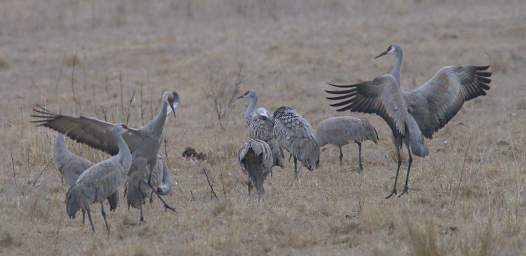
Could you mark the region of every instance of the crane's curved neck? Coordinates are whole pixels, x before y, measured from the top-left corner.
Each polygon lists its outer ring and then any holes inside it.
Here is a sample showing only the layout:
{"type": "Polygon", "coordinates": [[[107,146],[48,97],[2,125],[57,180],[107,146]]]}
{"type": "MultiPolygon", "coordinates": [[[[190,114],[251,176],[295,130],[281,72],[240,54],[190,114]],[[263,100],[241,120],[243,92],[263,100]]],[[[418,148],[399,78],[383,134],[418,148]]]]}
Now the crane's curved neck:
{"type": "Polygon", "coordinates": [[[257,102],[257,96],[256,96],[249,98],[249,102],[247,106],[246,110],[244,114],[245,119],[247,122],[248,123],[251,119],[255,110],[257,102]]]}
{"type": "Polygon", "coordinates": [[[400,83],[400,76],[402,60],[403,54],[401,50],[395,52],[395,63],[392,69],[391,73],[396,79],[399,85],[400,83]]]}
{"type": "Polygon", "coordinates": [[[55,135],[54,147],[54,151],[56,155],[61,154],[67,154],[68,152],[65,142],[65,138],[63,134],[57,133],[55,135]]]}
{"type": "MultiPolygon", "coordinates": [[[[121,163],[129,163],[129,165],[131,165],[132,157],[131,153],[127,144],[125,141],[122,137],[122,135],[115,131],[113,131],[112,134],[113,139],[117,142],[118,147],[119,151],[117,155],[116,155],[119,159],[121,163]]],[[[130,166],[126,166],[128,167],[124,169],[129,169],[130,166]]]]}
{"type": "Polygon", "coordinates": [[[167,102],[163,100],[162,103],[161,108],[159,112],[151,121],[146,124],[145,129],[149,131],[147,132],[152,135],[157,139],[161,139],[160,138],[162,134],[167,115],[168,107],[168,102],[167,102]]]}

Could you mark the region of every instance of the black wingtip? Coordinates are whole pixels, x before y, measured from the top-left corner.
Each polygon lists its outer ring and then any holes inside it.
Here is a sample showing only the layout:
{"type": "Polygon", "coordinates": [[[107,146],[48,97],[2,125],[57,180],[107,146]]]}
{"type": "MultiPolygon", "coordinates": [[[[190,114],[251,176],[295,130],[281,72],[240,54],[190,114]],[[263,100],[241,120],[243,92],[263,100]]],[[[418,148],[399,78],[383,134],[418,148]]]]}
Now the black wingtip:
{"type": "Polygon", "coordinates": [[[333,86],[333,87],[344,88],[350,88],[356,86],[353,84],[338,84],[334,82],[327,82],[327,84],[333,86]]]}

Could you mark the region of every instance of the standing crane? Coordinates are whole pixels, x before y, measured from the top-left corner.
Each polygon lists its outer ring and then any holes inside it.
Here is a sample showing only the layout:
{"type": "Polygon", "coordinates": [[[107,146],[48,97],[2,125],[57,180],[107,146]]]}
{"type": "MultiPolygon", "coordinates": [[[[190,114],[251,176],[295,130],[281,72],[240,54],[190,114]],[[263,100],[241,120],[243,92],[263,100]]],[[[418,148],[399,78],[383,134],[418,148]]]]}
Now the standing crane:
{"type": "Polygon", "coordinates": [[[239,161],[242,169],[247,171],[250,181],[248,184],[248,189],[249,195],[252,188],[252,183],[256,188],[259,198],[264,194],[264,189],[263,184],[266,177],[270,172],[273,165],[273,161],[272,152],[269,145],[265,141],[257,139],[249,138],[242,146],[239,151],[239,161]]]}
{"type": "Polygon", "coordinates": [[[270,147],[273,154],[273,166],[278,166],[282,168],[284,167],[284,155],[282,150],[279,146],[275,140],[273,132],[274,124],[273,118],[266,108],[262,107],[256,108],[257,100],[257,96],[255,91],[249,90],[242,95],[237,98],[240,99],[249,99],[244,115],[245,121],[248,127],[248,132],[249,138],[262,140],[266,142],[270,147]]]}
{"type": "MultiPolygon", "coordinates": [[[[65,135],[56,132],[55,137],[53,156],[53,161],[56,168],[57,168],[68,185],[70,187],[74,186],[79,176],[86,170],[90,167],[94,165],[92,162],[88,160],[76,155],[70,151],[68,149],[65,142],[65,135]]],[[[107,198],[110,207],[110,211],[115,211],[117,207],[118,203],[118,191],[107,198]]],[[[82,222],[85,223],[85,212],[86,211],[82,210],[83,214],[82,222]]]]}
{"type": "Polygon", "coordinates": [[[339,155],[340,165],[341,167],[343,158],[342,147],[348,144],[352,141],[358,145],[359,159],[359,172],[363,171],[362,158],[362,153],[361,146],[363,141],[370,140],[377,144],[378,136],[376,129],[371,125],[367,119],[363,118],[358,118],[350,116],[339,116],[337,117],[331,117],[320,122],[316,130],[316,137],[321,148],[322,147],[327,144],[335,145],[339,147],[340,154],[339,155]]]}
{"type": "Polygon", "coordinates": [[[331,105],[341,112],[349,110],[354,112],[375,113],[384,119],[391,129],[397,156],[398,164],[392,192],[385,198],[389,198],[397,193],[397,182],[401,165],[400,152],[401,146],[405,144],[409,155],[409,159],[404,189],[400,196],[409,192],[408,183],[413,154],[422,157],[428,156],[429,152],[424,142],[424,137],[431,140],[433,134],[446,125],[458,112],[465,102],[477,97],[485,95],[491,81],[490,77],[492,73],[488,71],[489,66],[447,66],[442,68],[429,80],[414,90],[406,92],[400,89],[400,72],[403,52],[400,46],[393,44],[388,47],[386,51],[379,54],[376,58],[386,55],[395,55],[395,63],[390,73],[377,77],[370,81],[361,82],[356,84],[338,84],[330,82],[327,84],[344,90],[325,91],[336,96],[327,98],[338,102],[331,105]]]}
{"type": "Polygon", "coordinates": [[[273,116],[274,122],[273,134],[280,146],[282,146],[294,157],[294,169],[295,177],[298,178],[298,173],[297,160],[301,161],[308,170],[312,171],[319,166],[320,148],[310,124],[300,115],[290,107],[282,106],[275,111],[273,116]]]}
{"type": "MultiPolygon", "coordinates": [[[[89,146],[103,151],[111,155],[117,154],[118,150],[117,144],[112,140],[111,133],[111,128],[114,124],[93,118],[81,116],[77,117],[53,113],[42,107],[36,106],[33,110],[32,117],[37,119],[31,121],[39,126],[44,126],[64,134],[72,139],[89,146]]],[[[147,159],[147,164],[148,170],[140,169],[135,168],[138,165],[133,165],[129,173],[139,172],[145,176],[148,180],[148,185],[151,186],[151,177],[157,161],[157,157],[162,139],[162,135],[165,122],[170,109],[173,113],[174,117],[176,108],[180,100],[177,92],[164,92],[162,95],[162,104],[159,113],[143,127],[137,129],[131,128],[122,136],[128,145],[135,158],[141,157],[147,159]]],[[[152,188],[167,209],[174,210],[159,195],[156,188],[152,188]]]]}
{"type": "Polygon", "coordinates": [[[95,231],[90,210],[90,205],[96,203],[100,203],[101,207],[101,213],[103,217],[108,234],[110,229],[108,225],[104,208],[103,200],[113,194],[118,192],[118,188],[123,185],[132,164],[132,155],[127,145],[122,136],[128,129],[126,125],[118,124],[111,129],[112,137],[118,146],[118,153],[110,158],[95,164],[90,167],[81,174],[74,185],[68,191],[66,195],[66,209],[69,217],[73,219],[80,208],[87,213],[93,233],[95,231]]]}

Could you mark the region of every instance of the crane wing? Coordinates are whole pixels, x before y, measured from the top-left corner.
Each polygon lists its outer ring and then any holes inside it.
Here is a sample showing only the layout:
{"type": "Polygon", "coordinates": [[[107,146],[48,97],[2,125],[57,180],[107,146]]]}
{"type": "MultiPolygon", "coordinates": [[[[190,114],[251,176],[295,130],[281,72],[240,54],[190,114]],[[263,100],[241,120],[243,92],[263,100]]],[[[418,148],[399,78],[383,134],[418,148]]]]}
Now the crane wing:
{"type": "MultiPolygon", "coordinates": [[[[33,114],[30,116],[35,119],[30,121],[38,126],[47,127],[63,134],[78,142],[82,143],[105,152],[112,155],[116,155],[118,152],[118,147],[112,136],[111,131],[114,124],[93,118],[81,116],[76,117],[72,116],[53,113],[45,108],[37,105],[33,109],[33,114]]],[[[134,152],[141,144],[146,137],[138,130],[132,129],[130,128],[122,137],[127,143],[131,152],[134,152]]]]}
{"type": "Polygon", "coordinates": [[[486,95],[486,91],[490,89],[489,85],[491,81],[490,77],[492,73],[488,71],[489,66],[449,66],[442,68],[428,81],[414,90],[405,94],[407,101],[409,113],[413,116],[422,132],[425,137],[431,138],[434,133],[446,125],[458,112],[461,108],[464,102],[480,96],[486,95]]]}
{"type": "Polygon", "coordinates": [[[353,112],[374,113],[383,118],[391,127],[395,128],[402,136],[405,132],[405,123],[407,116],[407,107],[399,86],[395,78],[392,75],[388,74],[376,78],[372,80],[354,84],[338,84],[331,82],[327,84],[337,88],[346,88],[343,90],[326,90],[328,94],[339,95],[332,97],[327,97],[328,100],[339,101],[330,105],[333,107],[337,107],[339,112],[345,111],[349,110],[353,112]]]}

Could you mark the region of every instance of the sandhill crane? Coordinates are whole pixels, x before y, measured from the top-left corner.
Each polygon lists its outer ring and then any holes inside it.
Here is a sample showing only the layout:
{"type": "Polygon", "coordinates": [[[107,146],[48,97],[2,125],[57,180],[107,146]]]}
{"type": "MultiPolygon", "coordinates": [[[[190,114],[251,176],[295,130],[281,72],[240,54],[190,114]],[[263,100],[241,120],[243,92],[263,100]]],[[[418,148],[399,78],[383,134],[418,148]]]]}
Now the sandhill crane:
{"type": "Polygon", "coordinates": [[[322,147],[327,144],[335,145],[339,147],[340,155],[339,154],[340,165],[341,167],[343,158],[342,147],[352,142],[358,144],[359,160],[359,172],[363,171],[361,147],[363,141],[370,140],[377,144],[378,136],[376,129],[371,125],[367,119],[363,118],[358,118],[350,116],[339,116],[337,117],[331,117],[320,122],[316,130],[316,137],[320,147],[322,147]]]}
{"type": "MultiPolygon", "coordinates": [[[[114,124],[93,118],[81,116],[77,117],[53,113],[40,106],[36,106],[33,110],[34,112],[31,116],[36,119],[31,121],[39,126],[44,126],[64,134],[69,137],[79,142],[86,144],[91,147],[101,150],[109,154],[113,155],[117,154],[118,150],[117,144],[111,139],[111,128],[114,124]]],[[[150,169],[148,170],[138,170],[133,165],[130,174],[138,171],[144,173],[149,173],[148,178],[148,184],[150,185],[151,174],[156,163],[163,130],[167,115],[169,110],[173,111],[174,117],[177,104],[179,103],[179,95],[175,92],[164,92],[162,96],[162,104],[159,113],[143,127],[136,129],[130,127],[123,137],[133,154],[134,158],[139,157],[146,158],[148,162],[146,166],[150,169]]],[[[162,200],[167,209],[174,210],[162,200]]],[[[157,193],[157,189],[153,190],[157,193]]]]}
{"type": "Polygon", "coordinates": [[[239,151],[239,161],[242,169],[247,171],[250,181],[248,184],[248,190],[250,195],[251,188],[253,183],[256,188],[258,194],[260,199],[264,192],[263,184],[266,177],[270,172],[273,165],[273,161],[272,152],[269,145],[263,140],[249,138],[242,146],[239,151]]]}
{"type": "Polygon", "coordinates": [[[112,136],[115,142],[118,146],[118,153],[110,158],[95,164],[90,167],[81,174],[74,185],[68,191],[66,197],[66,209],[69,217],[73,219],[80,208],[87,213],[93,233],[95,231],[90,210],[90,205],[99,202],[101,206],[101,211],[108,233],[110,229],[106,218],[106,214],[104,209],[103,200],[113,194],[118,192],[118,188],[123,185],[132,164],[132,155],[127,145],[122,136],[128,129],[125,125],[118,124],[113,126],[111,130],[112,136]]]}
{"type": "MultiPolygon", "coordinates": [[[[65,143],[65,136],[62,134],[56,132],[55,137],[53,156],[53,161],[56,167],[64,178],[69,187],[72,187],[76,182],[78,178],[81,174],[83,172],[94,164],[88,160],[76,155],[70,151],[68,149],[65,143]]],[[[118,203],[118,191],[107,198],[110,207],[110,211],[114,211],[117,207],[118,203]]],[[[84,224],[85,217],[85,213],[83,209],[83,216],[82,221],[84,224]]]]}
{"type": "Polygon", "coordinates": [[[337,111],[351,111],[377,114],[385,120],[391,129],[396,150],[398,162],[394,185],[392,191],[387,198],[397,194],[397,181],[401,163],[400,156],[400,149],[405,143],[409,156],[409,160],[404,189],[400,196],[408,192],[408,183],[410,170],[412,162],[412,154],[422,157],[428,156],[429,152],[424,142],[424,137],[431,140],[433,134],[446,125],[457,113],[465,102],[477,97],[485,95],[491,81],[490,77],[492,73],[488,71],[489,66],[447,66],[442,68],[429,80],[419,87],[409,92],[403,92],[400,88],[400,71],[402,60],[402,48],[397,45],[390,45],[387,50],[381,53],[376,58],[386,55],[395,55],[396,61],[391,72],[371,80],[355,84],[342,84],[328,83],[333,86],[346,89],[326,92],[338,95],[327,99],[331,100],[340,101],[330,106],[338,107],[337,111]]]}
{"type": "MultiPolygon", "coordinates": [[[[151,184],[153,186],[149,186],[147,182],[147,176],[145,172],[139,172],[137,171],[129,174],[127,181],[126,193],[128,201],[128,205],[140,210],[140,221],[144,221],[142,205],[143,206],[148,193],[150,193],[150,200],[153,192],[151,188],[157,188],[157,193],[161,195],[166,195],[172,190],[172,182],[169,169],[165,160],[158,154],[158,159],[152,173],[151,184]]],[[[146,158],[138,158],[133,161],[136,170],[146,170],[147,160],[146,158]]]]}
{"type": "Polygon", "coordinates": [[[301,161],[308,170],[312,171],[319,166],[320,148],[316,139],[311,125],[300,115],[290,107],[282,106],[275,111],[273,116],[274,122],[273,134],[280,146],[282,146],[294,157],[294,169],[295,177],[298,178],[297,160],[301,161]]]}
{"type": "Polygon", "coordinates": [[[257,96],[255,91],[249,90],[242,95],[237,98],[240,99],[249,99],[244,115],[245,121],[248,127],[248,134],[249,138],[257,139],[265,141],[271,148],[273,155],[273,166],[278,166],[282,168],[284,167],[284,155],[282,150],[276,142],[274,137],[273,130],[274,124],[272,115],[266,110],[268,109],[262,107],[256,108],[257,100],[257,96]]]}

